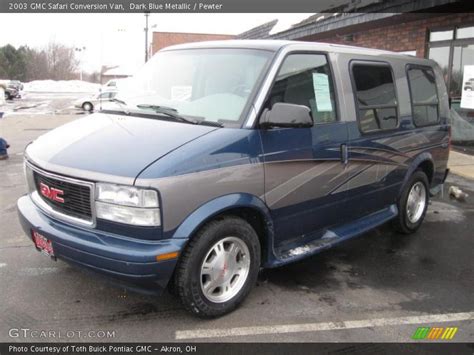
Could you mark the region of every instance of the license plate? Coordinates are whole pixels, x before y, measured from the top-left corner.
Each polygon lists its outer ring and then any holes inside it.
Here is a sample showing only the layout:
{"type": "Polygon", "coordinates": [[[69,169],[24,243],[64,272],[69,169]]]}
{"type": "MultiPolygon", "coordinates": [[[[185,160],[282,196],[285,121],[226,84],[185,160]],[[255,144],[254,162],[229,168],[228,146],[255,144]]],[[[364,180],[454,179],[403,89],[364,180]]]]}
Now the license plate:
{"type": "Polygon", "coordinates": [[[35,231],[32,231],[32,233],[33,241],[37,249],[43,253],[51,257],[55,258],[54,250],[53,249],[52,242],[45,237],[39,233],[35,231]]]}

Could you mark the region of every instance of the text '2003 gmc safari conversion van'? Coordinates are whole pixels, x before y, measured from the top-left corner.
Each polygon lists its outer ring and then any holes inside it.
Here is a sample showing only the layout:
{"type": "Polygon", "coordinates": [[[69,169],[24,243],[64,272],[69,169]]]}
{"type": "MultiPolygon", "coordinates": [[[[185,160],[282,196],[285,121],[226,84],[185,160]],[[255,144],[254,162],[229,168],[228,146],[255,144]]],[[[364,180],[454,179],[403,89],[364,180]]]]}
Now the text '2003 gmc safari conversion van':
{"type": "Polygon", "coordinates": [[[440,68],[432,61],[381,51],[327,44],[273,41],[223,41],[174,46],[160,51],[135,76],[132,83],[99,113],[74,121],[42,136],[28,146],[25,155],[29,193],[18,201],[19,216],[24,229],[38,249],[50,255],[141,287],[162,289],[170,285],[189,311],[202,316],[217,316],[233,310],[246,296],[255,283],[260,267],[275,267],[307,257],[391,220],[400,232],[415,232],[424,218],[430,195],[440,188],[446,178],[449,149],[448,97],[440,68]]]}

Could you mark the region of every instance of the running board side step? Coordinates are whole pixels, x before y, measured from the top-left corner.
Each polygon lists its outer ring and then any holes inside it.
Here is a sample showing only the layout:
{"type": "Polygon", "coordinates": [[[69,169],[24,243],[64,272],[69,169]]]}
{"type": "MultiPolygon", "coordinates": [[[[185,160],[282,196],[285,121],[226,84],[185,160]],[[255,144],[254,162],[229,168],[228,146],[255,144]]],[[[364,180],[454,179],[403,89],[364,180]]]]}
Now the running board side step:
{"type": "Polygon", "coordinates": [[[274,262],[266,267],[277,267],[300,260],[320,252],[346,240],[359,236],[372,229],[385,223],[398,215],[397,205],[393,204],[386,208],[347,224],[326,231],[321,238],[315,239],[309,242],[293,248],[281,250],[274,262]]]}

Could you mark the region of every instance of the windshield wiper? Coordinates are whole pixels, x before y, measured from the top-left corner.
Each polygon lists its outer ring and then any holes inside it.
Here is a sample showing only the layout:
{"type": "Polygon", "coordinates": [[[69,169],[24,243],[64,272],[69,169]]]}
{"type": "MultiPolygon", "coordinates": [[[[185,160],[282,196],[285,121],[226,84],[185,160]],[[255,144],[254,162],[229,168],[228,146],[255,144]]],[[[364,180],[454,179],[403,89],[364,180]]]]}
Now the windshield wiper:
{"type": "Polygon", "coordinates": [[[225,126],[221,123],[214,121],[209,121],[203,120],[198,122],[199,125],[205,125],[215,127],[219,127],[221,128],[225,126]]]}
{"type": "Polygon", "coordinates": [[[157,113],[163,114],[173,118],[178,121],[179,121],[192,124],[199,124],[199,121],[187,118],[181,115],[179,115],[177,110],[173,108],[165,106],[156,105],[144,104],[140,104],[136,106],[141,109],[150,109],[157,113]]]}
{"type": "Polygon", "coordinates": [[[108,101],[108,102],[112,102],[117,103],[125,114],[129,115],[130,113],[130,112],[125,101],[115,98],[113,98],[108,101]]]}

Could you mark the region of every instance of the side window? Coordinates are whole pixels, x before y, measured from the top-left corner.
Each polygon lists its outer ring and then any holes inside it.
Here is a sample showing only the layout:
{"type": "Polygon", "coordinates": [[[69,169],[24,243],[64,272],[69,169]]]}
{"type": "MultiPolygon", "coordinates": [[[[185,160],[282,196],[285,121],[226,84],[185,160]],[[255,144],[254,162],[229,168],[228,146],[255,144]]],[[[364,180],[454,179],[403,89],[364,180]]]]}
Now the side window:
{"type": "Polygon", "coordinates": [[[413,119],[415,126],[425,126],[435,124],[439,122],[438,103],[438,97],[437,93],[435,75],[432,70],[427,68],[412,67],[408,69],[408,79],[412,105],[413,119]]]}
{"type": "Polygon", "coordinates": [[[358,112],[359,123],[361,131],[365,133],[380,130],[392,129],[398,127],[398,119],[397,102],[394,82],[391,69],[388,65],[372,64],[354,64],[352,67],[352,72],[355,88],[355,94],[358,112]]]}
{"type": "Polygon", "coordinates": [[[115,92],[103,92],[105,93],[101,93],[98,98],[103,99],[113,98],[115,96],[115,92]]]}
{"type": "Polygon", "coordinates": [[[334,88],[329,66],[325,55],[319,54],[292,54],[285,59],[280,69],[269,97],[268,106],[270,108],[276,103],[282,102],[307,106],[311,111],[313,119],[315,124],[322,123],[336,122],[336,112],[334,88]]]}

